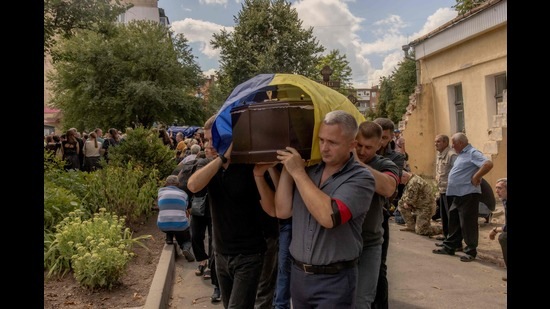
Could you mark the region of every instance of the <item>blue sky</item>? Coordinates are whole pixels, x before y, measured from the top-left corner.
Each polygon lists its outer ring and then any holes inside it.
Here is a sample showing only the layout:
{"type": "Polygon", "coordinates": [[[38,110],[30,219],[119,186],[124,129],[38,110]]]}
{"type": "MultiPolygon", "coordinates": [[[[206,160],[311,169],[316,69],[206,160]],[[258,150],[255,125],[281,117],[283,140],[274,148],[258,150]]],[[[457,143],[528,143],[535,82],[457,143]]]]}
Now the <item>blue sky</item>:
{"type": "MultiPolygon", "coordinates": [[[[353,73],[352,82],[356,88],[369,87],[379,84],[379,77],[389,76],[403,57],[401,46],[427,33],[457,16],[457,12],[451,7],[456,4],[456,0],[298,0],[289,1],[297,11],[304,28],[313,27],[313,34],[325,48],[327,52],[334,49],[339,49],[341,54],[345,54],[353,73]]],[[[188,40],[199,65],[206,75],[213,74],[218,68],[219,50],[213,49],[209,43],[213,33],[219,33],[221,29],[232,30],[235,25],[234,18],[242,8],[242,0],[158,0],[158,7],[163,8],[171,24],[172,29],[177,33],[183,33],[188,40]]]]}

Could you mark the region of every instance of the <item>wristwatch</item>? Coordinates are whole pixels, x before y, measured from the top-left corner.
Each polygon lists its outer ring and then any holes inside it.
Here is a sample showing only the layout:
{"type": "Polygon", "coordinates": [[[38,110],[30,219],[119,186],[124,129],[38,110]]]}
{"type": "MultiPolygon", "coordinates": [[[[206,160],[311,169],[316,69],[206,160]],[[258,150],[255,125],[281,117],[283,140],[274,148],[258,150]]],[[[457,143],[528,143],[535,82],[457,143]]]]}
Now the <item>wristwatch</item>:
{"type": "Polygon", "coordinates": [[[228,159],[223,155],[220,154],[218,157],[220,158],[223,164],[227,163],[228,159]]]}

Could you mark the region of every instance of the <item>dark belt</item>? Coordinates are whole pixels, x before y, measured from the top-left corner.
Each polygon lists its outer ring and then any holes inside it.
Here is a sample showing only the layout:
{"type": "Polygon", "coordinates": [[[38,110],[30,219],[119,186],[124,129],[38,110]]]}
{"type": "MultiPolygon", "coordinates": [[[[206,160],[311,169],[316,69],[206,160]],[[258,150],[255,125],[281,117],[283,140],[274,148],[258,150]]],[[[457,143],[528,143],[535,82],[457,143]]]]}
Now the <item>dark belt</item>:
{"type": "Polygon", "coordinates": [[[357,258],[353,260],[338,262],[325,265],[313,265],[304,263],[294,259],[295,258],[291,257],[293,263],[306,273],[311,274],[337,274],[341,270],[351,268],[357,265],[358,260],[357,258]]]}

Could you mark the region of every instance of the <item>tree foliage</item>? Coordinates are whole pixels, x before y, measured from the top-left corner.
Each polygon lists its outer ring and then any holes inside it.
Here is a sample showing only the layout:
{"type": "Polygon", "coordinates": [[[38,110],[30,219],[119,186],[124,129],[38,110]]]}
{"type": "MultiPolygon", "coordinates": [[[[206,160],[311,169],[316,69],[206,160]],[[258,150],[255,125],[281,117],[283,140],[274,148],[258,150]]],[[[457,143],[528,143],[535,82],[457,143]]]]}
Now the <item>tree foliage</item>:
{"type": "Polygon", "coordinates": [[[89,130],[98,127],[134,127],[141,125],[148,127],[158,122],[195,125],[204,123],[205,113],[202,100],[196,97],[197,88],[202,82],[202,73],[192,54],[186,38],[181,34],[175,36],[168,28],[156,22],[140,20],[124,24],[112,24],[101,33],[85,30],[78,31],[71,38],[62,40],[52,49],[53,70],[47,75],[53,94],[51,104],[63,111],[63,126],[75,127],[81,130],[89,130]]]}
{"type": "Polygon", "coordinates": [[[397,69],[393,71],[391,75],[380,79],[380,90],[377,107],[373,117],[383,117],[391,119],[394,123],[398,124],[405,112],[409,102],[409,97],[414,91],[416,84],[416,64],[414,60],[406,59],[398,65],[397,69]]]}
{"type": "Polygon", "coordinates": [[[489,0],[456,0],[456,4],[452,7],[460,14],[464,14],[476,7],[488,1],[489,0]]]}
{"type": "Polygon", "coordinates": [[[347,59],[346,55],[341,55],[339,50],[335,49],[330,51],[327,55],[320,57],[319,61],[316,67],[317,72],[319,73],[325,65],[328,65],[333,71],[330,79],[334,81],[340,81],[340,87],[336,90],[345,95],[347,95],[352,85],[351,78],[352,80],[352,70],[347,59]]]}
{"type": "Polygon", "coordinates": [[[57,37],[68,38],[72,36],[75,30],[85,30],[100,31],[104,24],[112,22],[116,20],[117,16],[124,12],[133,6],[133,4],[122,3],[120,0],[44,0],[44,56],[55,45],[57,37]]]}
{"type": "Polygon", "coordinates": [[[207,103],[207,117],[215,114],[217,110],[219,110],[227,98],[227,94],[223,93],[221,87],[220,83],[217,81],[213,81],[208,89],[208,98],[206,99],[207,103]]]}
{"type": "Polygon", "coordinates": [[[219,33],[215,33],[210,43],[216,49],[220,49],[220,62],[219,81],[222,93],[229,94],[232,88],[258,74],[265,73],[295,73],[310,77],[318,75],[315,68],[319,58],[318,54],[326,50],[313,35],[313,28],[303,29],[302,22],[298,17],[296,10],[291,8],[291,4],[284,0],[245,0],[240,11],[234,19],[236,24],[233,33],[224,29],[219,33]]]}

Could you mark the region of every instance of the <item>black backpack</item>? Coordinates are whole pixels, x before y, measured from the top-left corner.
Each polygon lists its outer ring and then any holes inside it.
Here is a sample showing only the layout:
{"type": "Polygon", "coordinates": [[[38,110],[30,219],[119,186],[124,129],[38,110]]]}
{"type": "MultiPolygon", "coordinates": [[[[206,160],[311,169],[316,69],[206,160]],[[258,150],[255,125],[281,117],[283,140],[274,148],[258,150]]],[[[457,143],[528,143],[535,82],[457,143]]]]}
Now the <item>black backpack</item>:
{"type": "Polygon", "coordinates": [[[186,192],[190,198],[192,195],[201,196],[205,195],[207,191],[206,187],[201,190],[201,191],[194,193],[189,190],[187,186],[188,181],[192,174],[197,170],[208,164],[212,160],[205,158],[194,159],[189,161],[182,164],[181,168],[178,174],[178,179],[179,183],[178,187],[186,192]]]}

